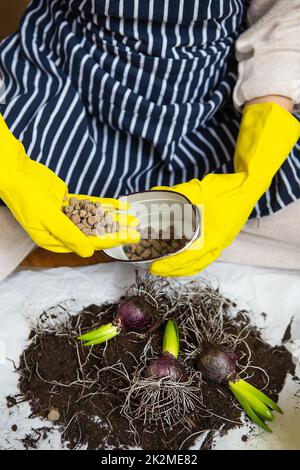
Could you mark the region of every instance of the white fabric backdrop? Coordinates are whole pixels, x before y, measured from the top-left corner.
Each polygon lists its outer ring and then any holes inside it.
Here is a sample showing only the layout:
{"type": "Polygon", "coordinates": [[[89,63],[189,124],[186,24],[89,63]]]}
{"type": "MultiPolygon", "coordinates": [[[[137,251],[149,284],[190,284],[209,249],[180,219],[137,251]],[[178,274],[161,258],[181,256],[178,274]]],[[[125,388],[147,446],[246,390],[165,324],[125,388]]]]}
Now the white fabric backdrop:
{"type": "MultiPolygon", "coordinates": [[[[88,304],[118,299],[124,288],[130,285],[134,278],[134,267],[120,264],[111,264],[79,268],[60,268],[48,270],[25,270],[14,274],[0,283],[0,448],[23,449],[20,439],[38,427],[51,426],[49,422],[42,421],[38,418],[28,419],[30,412],[27,403],[20,404],[18,408],[7,410],[5,396],[17,393],[17,374],[13,371],[12,359],[18,364],[19,355],[24,349],[32,321],[39,316],[44,309],[63,302],[75,313],[88,304]],[[19,429],[14,433],[10,427],[16,423],[19,429]]],[[[300,272],[278,271],[219,263],[215,263],[200,275],[208,278],[216,285],[220,285],[222,292],[236,300],[239,306],[253,311],[253,321],[263,329],[263,337],[273,345],[279,343],[291,318],[294,317],[292,329],[292,340],[288,344],[297,365],[297,373],[300,377],[300,272]],[[260,314],[266,312],[266,317],[260,314]]],[[[300,406],[300,384],[288,377],[284,388],[280,395],[280,404],[285,412],[283,416],[276,415],[276,420],[271,425],[274,432],[270,434],[259,431],[252,432],[247,442],[242,442],[241,437],[247,431],[247,427],[231,431],[227,436],[215,439],[214,447],[220,449],[300,449],[300,406]]],[[[47,439],[40,441],[39,448],[61,448],[58,430],[54,427],[53,432],[47,439]]]]}

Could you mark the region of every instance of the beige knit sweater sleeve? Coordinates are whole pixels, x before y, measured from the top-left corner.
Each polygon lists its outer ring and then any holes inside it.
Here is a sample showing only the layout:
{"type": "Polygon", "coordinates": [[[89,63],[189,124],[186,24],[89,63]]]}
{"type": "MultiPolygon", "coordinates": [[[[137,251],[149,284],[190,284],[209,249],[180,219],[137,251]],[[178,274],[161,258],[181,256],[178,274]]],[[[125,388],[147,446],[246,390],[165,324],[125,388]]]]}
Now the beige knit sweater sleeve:
{"type": "Polygon", "coordinates": [[[251,0],[247,15],[249,27],[239,38],[236,43],[236,56],[239,63],[238,68],[238,78],[233,97],[235,106],[240,109],[246,101],[262,96],[276,94],[291,98],[299,110],[300,98],[300,0],[251,0]]]}

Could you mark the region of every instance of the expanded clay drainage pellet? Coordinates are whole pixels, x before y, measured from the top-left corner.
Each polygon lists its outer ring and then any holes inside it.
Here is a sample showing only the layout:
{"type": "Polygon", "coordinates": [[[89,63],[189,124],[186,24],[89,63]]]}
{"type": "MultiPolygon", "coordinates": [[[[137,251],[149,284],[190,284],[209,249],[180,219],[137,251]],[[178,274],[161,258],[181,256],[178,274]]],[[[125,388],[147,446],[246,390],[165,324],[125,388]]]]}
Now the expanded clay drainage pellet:
{"type": "Polygon", "coordinates": [[[119,224],[113,220],[112,215],[99,203],[94,203],[88,199],[80,200],[74,197],[69,199],[69,205],[62,207],[62,210],[67,217],[81,230],[84,235],[89,236],[100,236],[106,233],[116,233],[119,229],[119,224]]]}
{"type": "Polygon", "coordinates": [[[127,245],[124,248],[125,253],[130,261],[138,261],[159,258],[178,251],[184,247],[187,244],[188,240],[184,235],[182,238],[175,238],[174,230],[174,226],[170,226],[167,230],[163,231],[163,230],[156,231],[151,227],[139,231],[141,234],[141,239],[139,243],[127,245]]]}

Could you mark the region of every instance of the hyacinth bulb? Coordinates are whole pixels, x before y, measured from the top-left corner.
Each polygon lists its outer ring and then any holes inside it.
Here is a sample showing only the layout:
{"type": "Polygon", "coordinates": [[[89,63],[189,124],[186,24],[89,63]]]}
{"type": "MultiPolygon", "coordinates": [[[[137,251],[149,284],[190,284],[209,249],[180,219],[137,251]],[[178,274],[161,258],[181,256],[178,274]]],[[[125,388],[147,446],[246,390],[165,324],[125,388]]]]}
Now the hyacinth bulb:
{"type": "Polygon", "coordinates": [[[142,297],[137,296],[127,299],[123,300],[120,304],[117,311],[117,318],[119,323],[122,330],[127,331],[141,331],[149,326],[155,314],[155,309],[146,301],[142,297]]]}
{"type": "Polygon", "coordinates": [[[146,372],[146,376],[156,379],[160,379],[167,378],[174,381],[185,381],[187,378],[187,374],[183,365],[173,355],[165,353],[158,358],[151,361],[146,372]]]}
{"type": "Polygon", "coordinates": [[[236,375],[236,367],[237,357],[232,351],[212,348],[199,355],[197,359],[198,367],[201,371],[204,378],[212,382],[221,384],[225,384],[234,379],[236,375]]]}

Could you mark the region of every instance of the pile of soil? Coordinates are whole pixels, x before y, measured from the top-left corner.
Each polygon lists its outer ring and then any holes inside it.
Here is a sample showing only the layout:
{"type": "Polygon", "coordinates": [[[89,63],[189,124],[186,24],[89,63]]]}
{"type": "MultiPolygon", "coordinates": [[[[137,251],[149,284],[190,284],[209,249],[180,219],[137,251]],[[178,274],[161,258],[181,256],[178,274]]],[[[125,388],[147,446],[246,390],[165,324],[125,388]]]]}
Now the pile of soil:
{"type": "MultiPolygon", "coordinates": [[[[111,369],[99,372],[101,368],[115,364],[121,359],[129,374],[133,373],[138,364],[145,345],[151,336],[153,352],[160,353],[164,328],[163,324],[157,324],[155,330],[144,334],[129,333],[118,336],[104,345],[94,346],[92,350],[82,345],[76,338],[79,324],[82,332],[113,320],[118,304],[92,305],[86,308],[78,315],[69,318],[67,324],[56,331],[46,330],[32,331],[30,344],[21,357],[19,385],[21,396],[30,402],[32,415],[47,418],[51,409],[57,409],[60,416],[57,422],[61,429],[63,441],[72,449],[85,445],[90,449],[124,449],[136,446],[136,440],[125,417],[119,413],[124,400],[122,390],[127,385],[120,375],[115,374],[111,369]]],[[[202,431],[211,430],[201,448],[207,449],[211,447],[213,432],[217,430],[223,433],[234,427],[241,425],[241,411],[227,387],[208,383],[204,383],[201,391],[205,405],[214,412],[213,416],[193,413],[188,417],[189,427],[178,424],[164,433],[155,426],[145,425],[141,422],[136,424],[138,430],[140,447],[146,450],[176,450],[189,448],[202,431]]],[[[295,374],[291,356],[283,345],[272,347],[263,341],[259,331],[252,327],[246,341],[252,353],[252,363],[264,369],[269,376],[269,383],[265,391],[275,402],[284,383],[287,373],[295,374]]],[[[266,383],[265,375],[258,369],[254,369],[251,383],[259,388],[263,388],[266,383]]]]}

